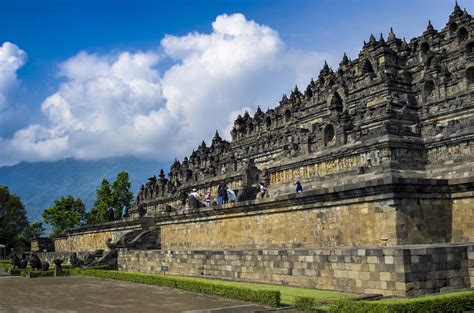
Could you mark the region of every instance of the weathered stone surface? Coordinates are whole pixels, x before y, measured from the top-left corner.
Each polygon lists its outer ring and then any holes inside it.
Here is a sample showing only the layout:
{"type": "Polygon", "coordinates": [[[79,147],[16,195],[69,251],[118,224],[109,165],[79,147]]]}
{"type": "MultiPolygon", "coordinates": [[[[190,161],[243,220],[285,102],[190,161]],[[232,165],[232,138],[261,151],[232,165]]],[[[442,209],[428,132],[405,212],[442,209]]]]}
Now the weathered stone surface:
{"type": "Polygon", "coordinates": [[[319,252],[313,249],[258,250],[254,249],[244,250],[211,250],[204,253],[198,250],[153,250],[145,252],[121,249],[118,256],[119,270],[150,273],[159,273],[162,265],[168,266],[171,274],[205,277],[214,277],[242,281],[248,281],[335,290],[382,294],[386,296],[413,296],[438,292],[444,289],[459,289],[473,287],[471,282],[472,278],[474,251],[474,244],[452,246],[454,245],[399,246],[392,247],[390,253],[395,252],[412,257],[400,264],[400,269],[394,271],[391,256],[384,254],[385,248],[365,248],[369,255],[359,256],[361,249],[353,248],[332,248],[322,249],[330,256],[316,260],[313,256],[319,252]],[[245,260],[256,258],[262,253],[268,256],[268,261],[252,263],[245,260]],[[457,249],[459,257],[450,261],[446,261],[448,255],[453,248],[457,249]],[[412,262],[414,256],[424,259],[426,266],[414,266],[419,262],[412,262]],[[350,256],[350,258],[337,258],[338,255],[350,256]],[[282,251],[288,261],[283,261],[282,251]],[[307,269],[314,266],[317,270],[307,269]],[[226,256],[223,260],[222,255],[226,256]]]}
{"type": "Polygon", "coordinates": [[[60,237],[56,237],[54,241],[54,251],[59,252],[75,252],[101,250],[107,249],[107,243],[110,238],[113,242],[129,232],[140,228],[140,225],[135,222],[126,223],[118,221],[119,222],[111,222],[98,226],[90,226],[82,228],[74,229],[60,237]]]}

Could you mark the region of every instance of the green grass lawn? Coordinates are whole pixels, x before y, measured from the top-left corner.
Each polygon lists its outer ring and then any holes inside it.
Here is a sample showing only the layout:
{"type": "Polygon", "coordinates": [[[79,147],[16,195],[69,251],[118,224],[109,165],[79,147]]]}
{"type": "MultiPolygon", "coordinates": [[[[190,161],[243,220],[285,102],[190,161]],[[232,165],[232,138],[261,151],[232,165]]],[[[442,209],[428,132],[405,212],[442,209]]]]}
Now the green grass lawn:
{"type": "Polygon", "coordinates": [[[11,265],[9,260],[0,260],[0,267],[8,268],[12,266],[11,265]]]}
{"type": "Polygon", "coordinates": [[[361,294],[357,294],[345,292],[322,290],[310,289],[267,284],[238,282],[213,279],[200,278],[183,276],[166,275],[167,277],[171,277],[177,279],[182,279],[205,282],[209,282],[218,285],[241,287],[257,290],[263,290],[280,291],[281,295],[281,304],[293,305],[296,297],[308,297],[326,302],[331,302],[344,299],[349,299],[363,296],[361,294]]]}

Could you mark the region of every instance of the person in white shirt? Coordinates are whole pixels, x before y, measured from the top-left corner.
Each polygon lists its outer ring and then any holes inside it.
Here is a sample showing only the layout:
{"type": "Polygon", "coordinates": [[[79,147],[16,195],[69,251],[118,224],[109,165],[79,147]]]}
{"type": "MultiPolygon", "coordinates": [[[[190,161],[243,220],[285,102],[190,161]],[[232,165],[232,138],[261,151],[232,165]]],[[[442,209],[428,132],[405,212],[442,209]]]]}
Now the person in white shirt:
{"type": "Polygon", "coordinates": [[[200,199],[200,197],[199,193],[198,193],[196,188],[193,188],[191,194],[190,192],[190,196],[192,196],[198,200],[200,199]]]}
{"type": "Polygon", "coordinates": [[[260,187],[260,193],[259,193],[261,198],[263,199],[266,194],[267,196],[267,189],[264,185],[263,183],[260,183],[259,189],[260,187]]]}

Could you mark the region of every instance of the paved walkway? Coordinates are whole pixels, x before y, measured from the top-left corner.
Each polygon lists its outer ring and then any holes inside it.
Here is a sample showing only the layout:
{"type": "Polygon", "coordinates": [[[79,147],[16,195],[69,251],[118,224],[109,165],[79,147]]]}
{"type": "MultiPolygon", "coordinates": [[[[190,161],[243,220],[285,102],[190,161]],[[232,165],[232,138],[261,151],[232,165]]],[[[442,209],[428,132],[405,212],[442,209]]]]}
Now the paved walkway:
{"type": "Polygon", "coordinates": [[[93,313],[98,312],[171,312],[186,312],[190,313],[205,312],[217,313],[232,312],[244,312],[265,311],[269,308],[245,302],[210,296],[158,286],[145,285],[90,277],[55,277],[28,279],[26,278],[2,276],[0,280],[0,312],[19,312],[23,313],[36,312],[64,312],[68,313],[79,312],[93,313]]]}

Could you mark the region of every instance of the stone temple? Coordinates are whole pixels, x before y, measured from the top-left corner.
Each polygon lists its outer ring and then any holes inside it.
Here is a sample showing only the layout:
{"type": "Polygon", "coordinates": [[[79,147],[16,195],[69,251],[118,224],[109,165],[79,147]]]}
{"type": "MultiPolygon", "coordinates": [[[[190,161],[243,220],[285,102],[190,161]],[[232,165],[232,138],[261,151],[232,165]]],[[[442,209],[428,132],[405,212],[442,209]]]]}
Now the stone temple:
{"type": "Polygon", "coordinates": [[[123,271],[157,273],[167,265],[171,274],[208,277],[398,296],[410,296],[474,287],[474,21],[470,14],[456,5],[444,28],[436,31],[430,22],[422,34],[408,42],[397,37],[393,29],[385,36],[371,36],[353,61],[344,55],[337,69],[324,65],[318,76],[303,89],[294,88],[290,95],[284,95],[276,107],[265,112],[258,108],[253,116],[247,113],[237,118],[231,132],[232,142],[224,140],[216,133],[209,147],[204,142],[182,161],[174,161],[167,176],[163,170],[142,186],[130,217],[125,220],[74,229],[55,240],[55,253],[42,253],[43,258],[102,250],[123,271]],[[202,197],[208,191],[214,199],[221,183],[236,191],[237,200],[221,206],[204,207],[187,197],[194,187],[202,197]],[[262,198],[257,195],[259,182],[268,187],[268,196],[262,198]],[[304,192],[295,194],[295,181],[301,182],[304,192]]]}

